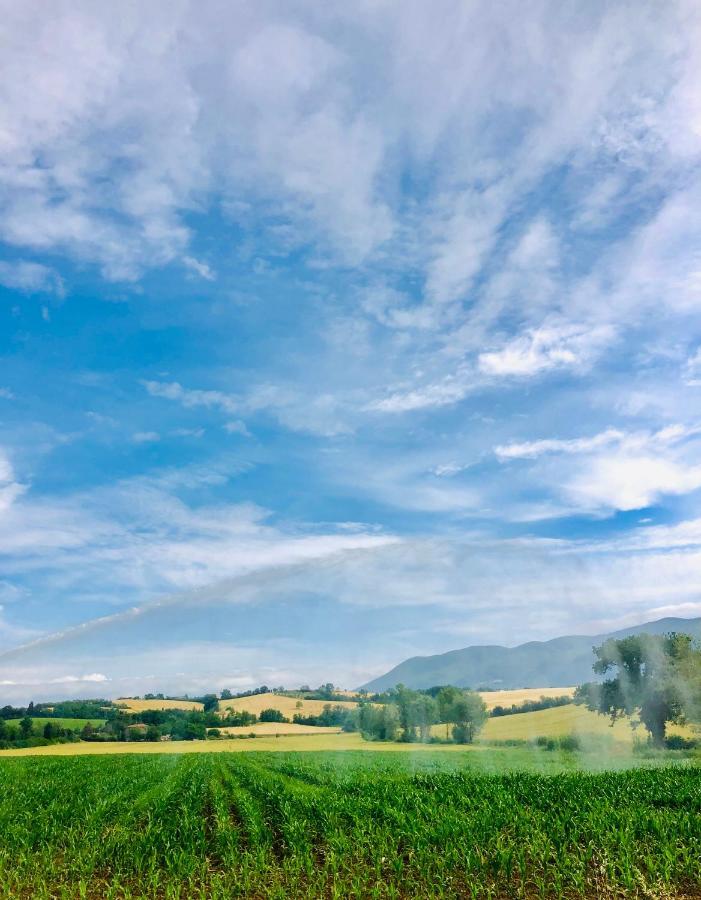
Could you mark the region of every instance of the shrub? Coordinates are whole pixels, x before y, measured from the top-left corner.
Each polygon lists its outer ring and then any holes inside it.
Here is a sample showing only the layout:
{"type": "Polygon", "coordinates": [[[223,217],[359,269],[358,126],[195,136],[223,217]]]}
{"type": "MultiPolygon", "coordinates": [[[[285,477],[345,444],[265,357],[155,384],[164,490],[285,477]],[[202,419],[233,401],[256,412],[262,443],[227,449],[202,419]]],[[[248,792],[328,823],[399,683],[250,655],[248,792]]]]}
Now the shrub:
{"type": "Polygon", "coordinates": [[[560,737],[558,742],[560,750],[571,752],[580,751],[582,748],[581,739],[575,734],[571,734],[560,737]]]}
{"type": "Polygon", "coordinates": [[[259,715],[259,722],[270,722],[287,723],[289,721],[279,709],[269,708],[261,711],[259,715]]]}
{"type": "Polygon", "coordinates": [[[686,738],[680,735],[670,735],[665,740],[665,745],[667,749],[674,750],[689,750],[696,749],[699,745],[698,740],[694,739],[686,738]]]}

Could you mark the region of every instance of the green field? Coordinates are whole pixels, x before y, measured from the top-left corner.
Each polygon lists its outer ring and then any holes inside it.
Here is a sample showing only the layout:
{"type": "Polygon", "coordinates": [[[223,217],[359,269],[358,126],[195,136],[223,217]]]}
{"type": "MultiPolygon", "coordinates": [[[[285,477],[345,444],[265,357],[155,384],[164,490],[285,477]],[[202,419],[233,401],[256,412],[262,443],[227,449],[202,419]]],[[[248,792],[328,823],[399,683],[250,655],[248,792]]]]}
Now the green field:
{"type": "MultiPolygon", "coordinates": [[[[104,723],[105,719],[63,718],[31,717],[36,731],[40,730],[48,721],[60,727],[71,729],[81,729],[89,722],[95,727],[99,727],[104,723]]],[[[8,719],[6,724],[19,725],[22,719],[8,719]]]]}
{"type": "Polygon", "coordinates": [[[295,897],[364,898],[494,897],[697,896],[701,878],[701,780],[698,769],[689,765],[596,774],[573,772],[551,775],[523,772],[488,776],[472,769],[473,754],[411,753],[145,755],[0,759],[0,898],[142,897],[163,898],[295,897]]]}

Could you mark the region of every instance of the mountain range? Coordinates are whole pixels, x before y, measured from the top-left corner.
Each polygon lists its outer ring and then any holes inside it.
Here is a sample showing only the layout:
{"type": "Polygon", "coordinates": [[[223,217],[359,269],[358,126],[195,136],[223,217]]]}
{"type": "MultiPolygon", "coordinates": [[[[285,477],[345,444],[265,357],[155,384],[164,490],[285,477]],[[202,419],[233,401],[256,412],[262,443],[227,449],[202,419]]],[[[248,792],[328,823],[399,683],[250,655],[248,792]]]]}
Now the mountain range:
{"type": "Polygon", "coordinates": [[[604,634],[585,636],[578,635],[564,636],[545,641],[533,641],[513,647],[494,645],[472,646],[435,655],[407,659],[385,674],[367,683],[362,687],[372,692],[383,691],[401,683],[410,688],[421,689],[443,684],[450,684],[462,687],[505,689],[568,686],[594,680],[592,665],[594,661],[593,648],[609,638],[620,638],[640,633],[661,634],[674,631],[686,633],[701,639],[701,617],[690,619],[669,617],[604,634]]]}

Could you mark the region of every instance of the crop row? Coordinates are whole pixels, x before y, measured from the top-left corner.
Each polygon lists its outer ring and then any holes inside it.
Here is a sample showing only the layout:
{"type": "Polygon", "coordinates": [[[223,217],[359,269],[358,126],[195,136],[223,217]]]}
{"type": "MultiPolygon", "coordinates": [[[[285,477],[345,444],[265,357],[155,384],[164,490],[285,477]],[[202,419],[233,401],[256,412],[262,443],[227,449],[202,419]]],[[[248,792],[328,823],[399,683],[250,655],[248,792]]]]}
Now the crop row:
{"type": "Polygon", "coordinates": [[[696,767],[674,767],[601,774],[572,773],[550,776],[523,773],[487,776],[463,770],[411,772],[395,759],[383,757],[369,767],[340,766],[302,754],[190,755],[5,759],[0,764],[0,897],[209,897],[461,897],[670,896],[696,893],[701,885],[701,778],[696,767]]]}

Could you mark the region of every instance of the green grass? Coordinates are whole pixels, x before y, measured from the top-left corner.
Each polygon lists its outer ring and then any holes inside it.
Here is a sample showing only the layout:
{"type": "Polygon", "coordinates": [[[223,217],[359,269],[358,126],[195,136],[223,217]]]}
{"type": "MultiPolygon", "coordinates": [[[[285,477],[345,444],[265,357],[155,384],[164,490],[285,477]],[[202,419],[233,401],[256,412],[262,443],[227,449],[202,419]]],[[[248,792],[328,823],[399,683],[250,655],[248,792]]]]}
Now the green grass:
{"type": "MultiPolygon", "coordinates": [[[[31,717],[36,729],[42,729],[47,722],[50,722],[61,727],[71,729],[81,729],[89,722],[95,727],[99,727],[104,723],[105,719],[63,718],[31,717]]],[[[8,719],[7,724],[19,725],[21,719],[8,719]]]]}
{"type": "Polygon", "coordinates": [[[0,759],[0,897],[225,898],[355,898],[674,896],[696,895],[701,878],[701,779],[697,768],[687,765],[601,773],[567,772],[551,775],[530,771],[487,776],[474,768],[475,753],[428,753],[167,754],[0,759]]]}

